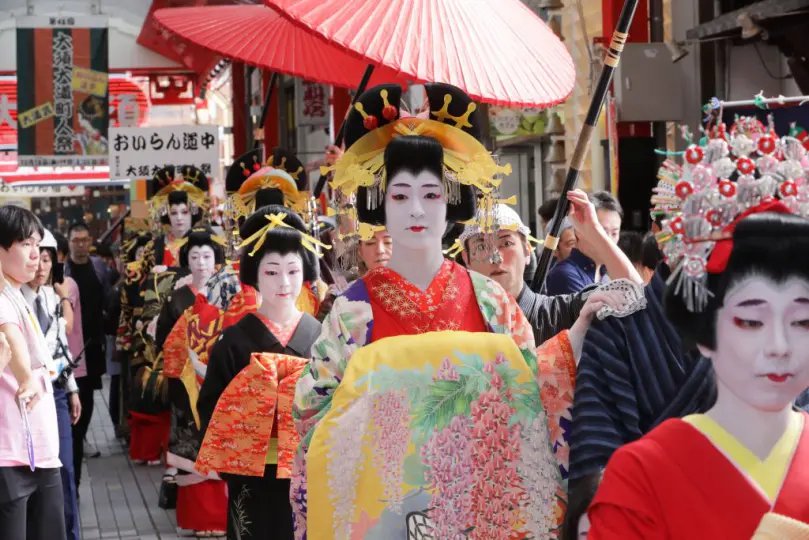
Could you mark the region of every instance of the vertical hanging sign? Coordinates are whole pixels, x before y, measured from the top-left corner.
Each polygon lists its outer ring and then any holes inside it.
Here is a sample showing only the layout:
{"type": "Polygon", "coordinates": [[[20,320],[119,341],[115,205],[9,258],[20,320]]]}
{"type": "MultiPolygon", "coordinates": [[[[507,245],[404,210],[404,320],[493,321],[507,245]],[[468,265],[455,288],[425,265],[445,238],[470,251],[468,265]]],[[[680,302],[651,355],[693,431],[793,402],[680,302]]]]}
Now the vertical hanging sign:
{"type": "Polygon", "coordinates": [[[108,34],[106,17],[82,16],[36,16],[17,18],[17,98],[18,162],[20,166],[90,166],[107,164],[108,146],[107,135],[109,119],[108,90],[108,34]]]}
{"type": "Polygon", "coordinates": [[[296,99],[296,107],[295,116],[297,125],[303,125],[321,127],[325,127],[329,125],[330,119],[330,94],[328,86],[299,79],[296,79],[295,95],[296,99]]]}

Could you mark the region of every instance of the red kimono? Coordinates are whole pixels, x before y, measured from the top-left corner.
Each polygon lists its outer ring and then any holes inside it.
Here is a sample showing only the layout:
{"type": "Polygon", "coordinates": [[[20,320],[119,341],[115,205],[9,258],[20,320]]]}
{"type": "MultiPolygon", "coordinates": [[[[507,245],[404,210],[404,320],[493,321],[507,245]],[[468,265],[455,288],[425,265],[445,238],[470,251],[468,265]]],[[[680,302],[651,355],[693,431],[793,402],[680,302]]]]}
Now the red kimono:
{"type": "Polygon", "coordinates": [[[757,530],[764,515],[771,512],[809,525],[809,424],[809,415],[801,413],[804,422],[797,444],[774,502],[770,501],[761,488],[753,483],[697,428],[680,419],[668,420],[642,438],[619,449],[609,461],[602,483],[588,512],[591,523],[589,539],[750,539],[757,530]]]}
{"type": "Polygon", "coordinates": [[[374,320],[371,342],[387,337],[410,334],[418,334],[435,331],[455,331],[486,332],[487,328],[479,307],[468,271],[458,264],[445,260],[426,291],[421,290],[394,271],[383,267],[372,270],[362,278],[367,287],[374,320]]]}

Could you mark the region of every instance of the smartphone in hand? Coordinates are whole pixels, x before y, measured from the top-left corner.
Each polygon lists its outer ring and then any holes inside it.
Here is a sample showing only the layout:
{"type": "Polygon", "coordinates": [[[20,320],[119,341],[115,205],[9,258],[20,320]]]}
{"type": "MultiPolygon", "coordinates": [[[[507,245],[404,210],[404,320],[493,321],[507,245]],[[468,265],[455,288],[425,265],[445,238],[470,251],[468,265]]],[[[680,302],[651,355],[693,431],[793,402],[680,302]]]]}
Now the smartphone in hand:
{"type": "Polygon", "coordinates": [[[52,282],[60,284],[64,282],[64,263],[54,262],[52,269],[52,282]]]}

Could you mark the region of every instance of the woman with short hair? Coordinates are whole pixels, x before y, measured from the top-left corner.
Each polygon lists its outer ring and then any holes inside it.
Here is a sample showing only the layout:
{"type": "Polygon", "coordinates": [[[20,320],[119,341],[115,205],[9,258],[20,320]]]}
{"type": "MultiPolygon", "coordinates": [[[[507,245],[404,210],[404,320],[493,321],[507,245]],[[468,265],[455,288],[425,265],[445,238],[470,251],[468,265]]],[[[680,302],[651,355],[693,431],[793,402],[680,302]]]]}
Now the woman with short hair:
{"type": "Polygon", "coordinates": [[[5,335],[11,348],[10,364],[0,375],[0,531],[10,540],[42,540],[65,537],[64,504],[60,471],[59,434],[53,387],[50,380],[54,376],[52,359],[38,322],[21,293],[20,287],[34,279],[39,265],[39,244],[45,231],[37,217],[27,210],[10,205],[0,208],[0,262],[7,285],[0,294],[0,332],[5,335]]]}

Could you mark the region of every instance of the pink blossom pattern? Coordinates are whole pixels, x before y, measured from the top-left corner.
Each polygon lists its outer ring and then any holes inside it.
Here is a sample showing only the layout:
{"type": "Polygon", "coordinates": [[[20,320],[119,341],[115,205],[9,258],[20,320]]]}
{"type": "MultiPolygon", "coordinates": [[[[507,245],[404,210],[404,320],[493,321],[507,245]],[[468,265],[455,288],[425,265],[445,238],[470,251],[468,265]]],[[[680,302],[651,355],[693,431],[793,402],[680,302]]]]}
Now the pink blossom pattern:
{"type": "Polygon", "coordinates": [[[521,520],[525,525],[525,530],[533,538],[547,538],[550,532],[555,530],[561,518],[557,513],[565,510],[558,505],[564,504],[564,499],[557,496],[558,482],[558,472],[551,457],[551,451],[548,441],[546,414],[540,410],[538,415],[523,432],[520,442],[520,457],[517,468],[525,490],[520,499],[521,520]]]}
{"type": "Polygon", "coordinates": [[[334,430],[329,440],[329,447],[333,450],[333,455],[328,464],[328,475],[329,497],[334,509],[334,538],[350,538],[355,507],[357,479],[360,475],[363,465],[363,449],[366,437],[366,431],[371,410],[370,399],[360,398],[344,413],[343,418],[347,425],[357,426],[352,430],[334,430]]]}
{"type": "Polygon", "coordinates": [[[425,477],[430,489],[433,493],[432,508],[429,513],[433,526],[432,537],[450,540],[460,540],[465,538],[461,531],[465,530],[468,526],[472,503],[472,493],[473,475],[469,473],[474,469],[472,461],[472,426],[470,417],[455,416],[447,427],[435,432],[421,450],[422,461],[428,466],[425,477]]]}
{"type": "Polygon", "coordinates": [[[375,444],[375,450],[373,454],[373,463],[380,474],[383,486],[383,496],[391,510],[398,513],[401,507],[402,497],[401,487],[405,460],[410,439],[410,404],[406,390],[394,390],[376,396],[373,402],[372,417],[373,423],[372,432],[375,444]]]}
{"type": "Polygon", "coordinates": [[[471,405],[472,431],[473,444],[472,448],[473,478],[471,517],[473,529],[469,537],[474,540],[508,540],[519,517],[519,502],[524,493],[517,474],[517,464],[520,458],[520,424],[508,425],[515,410],[504,398],[503,380],[495,370],[495,363],[487,363],[483,370],[491,375],[491,387],[480,395],[471,405]]]}
{"type": "Polygon", "coordinates": [[[459,374],[456,369],[454,365],[448,357],[445,357],[442,362],[438,370],[434,376],[432,380],[446,380],[455,381],[459,380],[459,374]]]}

